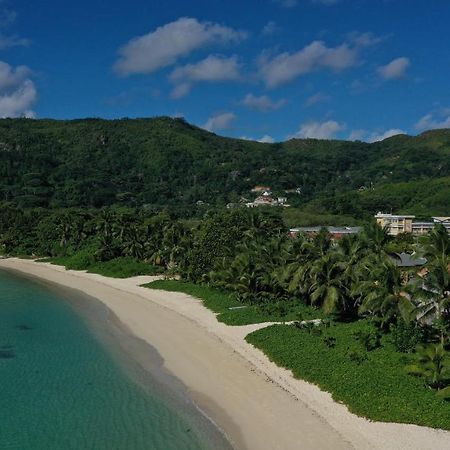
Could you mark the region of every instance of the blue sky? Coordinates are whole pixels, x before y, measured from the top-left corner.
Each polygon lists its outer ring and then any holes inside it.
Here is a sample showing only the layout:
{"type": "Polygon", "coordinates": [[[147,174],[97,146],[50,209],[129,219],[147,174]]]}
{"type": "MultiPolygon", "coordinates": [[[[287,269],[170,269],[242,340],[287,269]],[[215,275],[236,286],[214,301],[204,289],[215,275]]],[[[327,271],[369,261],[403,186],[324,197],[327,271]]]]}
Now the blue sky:
{"type": "Polygon", "coordinates": [[[245,0],[238,1],[200,0],[81,0],[74,2],[55,0],[0,0],[0,117],[24,116],[50,118],[183,116],[190,122],[222,135],[278,142],[293,137],[358,139],[372,141],[401,132],[416,134],[431,128],[450,127],[450,49],[449,44],[450,2],[446,0],[245,0]]]}

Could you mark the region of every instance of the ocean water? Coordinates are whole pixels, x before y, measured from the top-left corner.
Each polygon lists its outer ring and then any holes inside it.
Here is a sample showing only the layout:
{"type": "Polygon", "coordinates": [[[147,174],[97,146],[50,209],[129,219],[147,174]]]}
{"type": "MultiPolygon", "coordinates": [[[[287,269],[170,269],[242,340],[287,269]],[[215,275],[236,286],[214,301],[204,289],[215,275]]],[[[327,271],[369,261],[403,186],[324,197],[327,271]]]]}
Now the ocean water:
{"type": "Polygon", "coordinates": [[[110,351],[69,303],[57,292],[41,284],[0,270],[0,449],[37,450],[85,450],[138,450],[142,449],[161,450],[221,449],[230,448],[223,438],[191,405],[149,376],[134,377],[124,362],[110,351]]]}

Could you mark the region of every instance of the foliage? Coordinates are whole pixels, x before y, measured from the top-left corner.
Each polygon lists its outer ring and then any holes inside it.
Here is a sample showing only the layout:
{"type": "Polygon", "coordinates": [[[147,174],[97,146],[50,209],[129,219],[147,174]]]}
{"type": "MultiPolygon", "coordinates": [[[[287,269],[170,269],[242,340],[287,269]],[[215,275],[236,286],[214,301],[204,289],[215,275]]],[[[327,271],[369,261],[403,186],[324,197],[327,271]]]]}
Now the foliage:
{"type": "Polygon", "coordinates": [[[391,332],[392,341],[397,351],[404,353],[409,353],[414,351],[416,347],[419,343],[424,341],[426,335],[425,330],[413,321],[407,323],[401,320],[394,326],[392,326],[391,332]]]}
{"type": "Polygon", "coordinates": [[[90,273],[94,273],[113,278],[125,278],[143,275],[154,275],[162,273],[163,268],[149,264],[131,257],[120,257],[107,261],[99,261],[87,250],[83,250],[71,256],[65,256],[50,258],[45,258],[38,261],[43,262],[49,262],[56,265],[61,265],[70,270],[85,270],[90,273]]]}
{"type": "Polygon", "coordinates": [[[206,286],[196,285],[192,283],[169,280],[158,280],[144,286],[153,289],[159,289],[169,291],[186,293],[202,300],[204,305],[217,314],[218,320],[229,325],[244,325],[263,322],[281,322],[301,319],[303,320],[323,317],[321,312],[308,307],[298,300],[286,301],[275,303],[268,303],[260,305],[243,305],[237,300],[236,296],[229,292],[206,286]]]}
{"type": "Polygon", "coordinates": [[[342,323],[323,330],[323,335],[319,336],[292,326],[277,325],[254,332],[247,336],[247,341],[264,351],[270,359],[279,365],[293,371],[294,376],[313,383],[332,394],[334,399],[347,405],[350,411],[373,420],[389,422],[410,423],[438,428],[449,429],[450,404],[440,399],[435,392],[425,387],[422,381],[407,374],[405,365],[414,361],[414,355],[398,353],[387,337],[382,338],[380,347],[369,352],[365,350],[363,343],[354,339],[355,333],[377,332],[366,320],[346,324],[342,323]],[[327,345],[328,337],[334,338],[334,345],[327,345]]]}
{"type": "MultiPolygon", "coordinates": [[[[111,121],[95,119],[65,121],[5,119],[0,121],[0,199],[24,208],[64,208],[71,207],[98,208],[115,205],[145,208],[153,212],[167,211],[179,217],[202,217],[206,207],[223,207],[229,202],[238,203],[241,197],[253,199],[252,188],[256,185],[269,185],[276,195],[287,196],[288,202],[306,214],[312,214],[330,224],[330,216],[349,216],[357,219],[366,218],[379,210],[408,211],[422,215],[446,214],[450,195],[449,131],[433,131],[417,137],[400,136],[376,143],[351,142],[308,139],[293,139],[286,142],[269,145],[237,139],[223,138],[191,125],[181,119],[161,117],[152,119],[124,119],[111,121]]],[[[297,218],[305,224],[309,219],[305,216],[297,218]]]]}
{"type": "Polygon", "coordinates": [[[418,349],[416,362],[414,364],[407,366],[408,373],[416,376],[422,378],[427,385],[438,390],[445,387],[450,383],[450,358],[442,343],[422,346],[418,349]]]}

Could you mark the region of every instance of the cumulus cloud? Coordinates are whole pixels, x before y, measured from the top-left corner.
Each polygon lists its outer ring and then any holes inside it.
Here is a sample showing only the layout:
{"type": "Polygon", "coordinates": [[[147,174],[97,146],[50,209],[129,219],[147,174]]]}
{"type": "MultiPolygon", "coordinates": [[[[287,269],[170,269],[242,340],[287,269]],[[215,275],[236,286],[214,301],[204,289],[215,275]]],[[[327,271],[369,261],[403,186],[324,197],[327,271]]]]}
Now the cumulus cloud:
{"type": "Polygon", "coordinates": [[[300,125],[299,131],[292,135],[288,136],[288,138],[306,138],[327,139],[331,139],[335,137],[337,133],[345,129],[345,125],[333,120],[329,120],[324,122],[312,121],[304,123],[300,125]]]}
{"type": "Polygon", "coordinates": [[[236,118],[236,115],[232,112],[226,112],[224,113],[217,114],[209,118],[205,124],[201,127],[207,130],[213,132],[220,130],[229,129],[232,125],[236,118]]]}
{"type": "Polygon", "coordinates": [[[0,61],[0,118],[13,117],[35,117],[32,108],[37,99],[37,92],[34,84],[30,77],[31,75],[31,70],[25,66],[19,66],[14,68],[5,62],[0,61]]]}
{"type": "Polygon", "coordinates": [[[20,46],[28,46],[31,42],[27,39],[16,36],[18,35],[6,36],[0,33],[0,50],[2,50],[13,47],[20,46]]]}
{"type": "Polygon", "coordinates": [[[171,93],[172,98],[179,98],[188,94],[194,82],[210,82],[237,81],[241,78],[240,69],[240,65],[236,56],[230,57],[224,57],[211,55],[198,63],[186,65],[175,69],[170,76],[170,80],[177,85],[171,93]]]}
{"type": "Polygon", "coordinates": [[[262,34],[266,36],[270,36],[278,32],[279,30],[278,26],[277,26],[276,22],[272,21],[270,21],[263,27],[262,32],[262,34]]]}
{"type": "Polygon", "coordinates": [[[265,112],[272,110],[276,110],[280,108],[286,104],[286,99],[281,99],[277,101],[273,101],[266,95],[256,96],[249,92],[242,101],[242,104],[250,109],[265,112]]]}
{"type": "Polygon", "coordinates": [[[435,129],[450,128],[450,112],[448,109],[444,109],[436,113],[429,113],[424,116],[415,124],[415,128],[420,131],[435,129]]]}
{"type": "Polygon", "coordinates": [[[371,143],[381,141],[390,137],[395,136],[401,134],[406,134],[404,130],[396,128],[392,128],[385,131],[379,132],[380,131],[374,132],[369,132],[365,130],[361,129],[354,130],[349,134],[348,140],[353,141],[360,140],[358,141],[363,141],[371,143]]]}
{"type": "Polygon", "coordinates": [[[246,38],[246,32],[238,31],[228,27],[209,22],[200,22],[194,18],[185,17],[164,25],[149,33],[135,38],[119,49],[119,59],[115,65],[115,70],[122,76],[134,74],[150,74],[164,67],[170,66],[176,63],[178,59],[189,54],[198,49],[214,44],[237,43],[246,38]]]}
{"type": "Polygon", "coordinates": [[[310,107],[315,105],[329,101],[331,97],[321,92],[319,92],[307,98],[304,104],[306,107],[310,107]]]}
{"type": "Polygon", "coordinates": [[[354,45],[362,48],[367,47],[371,47],[376,45],[382,42],[387,37],[383,36],[384,37],[377,36],[371,32],[366,32],[362,33],[358,32],[353,32],[349,34],[349,39],[354,45]]]}
{"type": "Polygon", "coordinates": [[[30,44],[30,40],[14,35],[8,35],[6,29],[14,23],[17,17],[17,13],[14,11],[3,7],[0,11],[0,50],[18,46],[26,46],[30,44]]]}
{"type": "Polygon", "coordinates": [[[381,133],[372,133],[367,140],[367,142],[376,142],[381,141],[390,137],[395,136],[401,134],[407,134],[402,129],[394,128],[385,131],[381,133]]]}
{"type": "Polygon", "coordinates": [[[383,79],[388,80],[398,79],[403,78],[406,74],[406,72],[410,65],[410,60],[405,57],[400,57],[393,60],[387,64],[383,66],[378,67],[377,72],[383,79]]]}
{"type": "Polygon", "coordinates": [[[274,143],[275,141],[275,140],[272,136],[265,134],[267,135],[265,135],[258,139],[255,139],[251,137],[246,136],[242,136],[240,139],[246,140],[259,142],[262,143],[274,143]]]}
{"type": "Polygon", "coordinates": [[[258,138],[258,142],[263,143],[273,143],[275,142],[274,138],[269,135],[265,135],[259,139],[258,138]]]}
{"type": "Polygon", "coordinates": [[[259,71],[260,75],[268,87],[272,88],[289,82],[302,75],[323,69],[340,71],[355,65],[357,62],[358,53],[356,48],[352,48],[346,43],[336,47],[328,47],[321,41],[315,41],[297,52],[293,53],[285,52],[272,57],[263,54],[259,61],[259,71]]]}
{"type": "Polygon", "coordinates": [[[367,134],[366,130],[360,129],[355,129],[357,130],[352,130],[348,138],[349,141],[364,141],[365,138],[367,134]]]}

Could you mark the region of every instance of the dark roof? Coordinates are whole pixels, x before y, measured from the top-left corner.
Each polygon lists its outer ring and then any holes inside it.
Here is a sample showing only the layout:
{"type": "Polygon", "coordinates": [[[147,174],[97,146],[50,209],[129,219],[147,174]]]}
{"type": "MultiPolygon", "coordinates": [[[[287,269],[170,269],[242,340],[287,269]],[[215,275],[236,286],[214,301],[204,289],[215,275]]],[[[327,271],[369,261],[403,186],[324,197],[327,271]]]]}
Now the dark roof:
{"type": "Polygon", "coordinates": [[[426,264],[427,263],[427,259],[418,257],[416,255],[403,252],[399,253],[392,257],[398,267],[413,267],[422,266],[426,264]]]}
{"type": "Polygon", "coordinates": [[[326,228],[329,233],[334,234],[355,234],[359,233],[362,229],[361,227],[345,227],[323,226],[314,226],[310,227],[303,227],[291,228],[289,232],[296,233],[318,233],[321,229],[326,228]]]}

